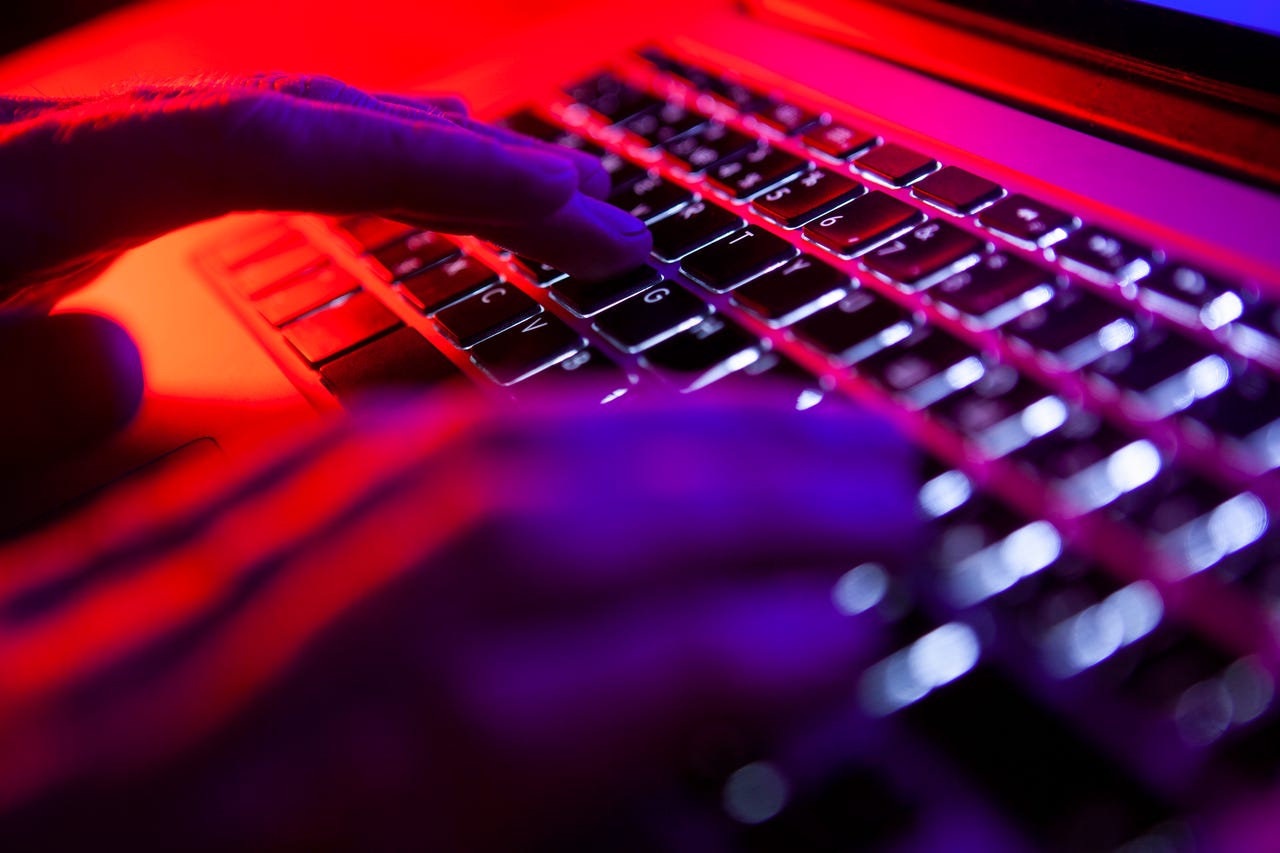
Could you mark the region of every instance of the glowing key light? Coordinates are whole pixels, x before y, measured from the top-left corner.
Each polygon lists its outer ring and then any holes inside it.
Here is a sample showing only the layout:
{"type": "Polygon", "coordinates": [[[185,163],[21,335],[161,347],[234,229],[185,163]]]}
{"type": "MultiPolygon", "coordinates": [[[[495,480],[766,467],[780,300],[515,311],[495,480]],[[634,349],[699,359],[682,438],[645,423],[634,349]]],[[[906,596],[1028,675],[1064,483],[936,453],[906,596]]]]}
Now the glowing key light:
{"type": "Polygon", "coordinates": [[[1046,521],[1040,520],[1021,527],[1003,539],[957,562],[950,570],[949,589],[951,599],[959,607],[971,606],[1008,589],[1019,581],[1052,565],[1062,553],[1061,536],[1053,525],[1046,521]]]}
{"type": "Polygon", "coordinates": [[[1057,624],[1046,634],[1045,645],[1048,668],[1060,677],[1070,677],[1097,665],[1117,652],[1153,631],[1160,622],[1164,612],[1163,601],[1156,588],[1147,581],[1139,581],[1125,587],[1057,624]]]}
{"type": "Polygon", "coordinates": [[[1212,567],[1228,556],[1246,547],[1261,538],[1269,526],[1268,512],[1261,500],[1251,493],[1243,493],[1224,502],[1209,513],[1186,524],[1171,533],[1167,540],[1183,558],[1189,575],[1212,567]]]}
{"type": "Polygon", "coordinates": [[[943,625],[868,669],[860,682],[860,696],[864,710],[875,716],[885,716],[918,701],[932,691],[961,677],[977,664],[980,654],[980,646],[977,635],[971,627],[959,622],[952,622],[943,625]]]}

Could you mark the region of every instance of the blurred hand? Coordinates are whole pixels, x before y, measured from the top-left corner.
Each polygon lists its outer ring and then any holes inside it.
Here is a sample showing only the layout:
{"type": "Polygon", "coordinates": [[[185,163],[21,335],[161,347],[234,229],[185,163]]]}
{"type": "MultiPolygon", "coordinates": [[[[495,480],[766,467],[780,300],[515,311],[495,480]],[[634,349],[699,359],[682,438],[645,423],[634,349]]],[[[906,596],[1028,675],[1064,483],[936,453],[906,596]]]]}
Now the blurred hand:
{"type": "Polygon", "coordinates": [[[609,190],[608,176],[592,157],[469,121],[457,99],[368,94],[329,78],[272,74],[243,79],[202,78],[172,85],[138,87],[87,99],[0,98],[0,304],[46,306],[96,273],[114,254],[181,226],[233,211],[296,210],[330,213],[371,212],[408,219],[443,232],[476,234],[583,277],[605,277],[637,265],[650,249],[650,238],[639,221],[600,200],[609,190]]]}
{"type": "MultiPolygon", "coordinates": [[[[644,849],[627,820],[666,821],[661,791],[678,790],[698,737],[730,726],[767,740],[815,704],[846,696],[860,667],[884,653],[872,623],[837,613],[830,600],[835,577],[861,561],[906,559],[914,541],[909,450],[883,422],[846,410],[794,413],[704,391],[709,397],[588,408],[551,399],[510,412],[458,394],[384,409],[298,434],[213,490],[181,477],[118,497],[0,554],[0,565],[25,567],[0,578],[0,833],[48,849],[113,839],[160,849],[644,849]]],[[[672,817],[662,847],[709,850],[672,817]]]]}

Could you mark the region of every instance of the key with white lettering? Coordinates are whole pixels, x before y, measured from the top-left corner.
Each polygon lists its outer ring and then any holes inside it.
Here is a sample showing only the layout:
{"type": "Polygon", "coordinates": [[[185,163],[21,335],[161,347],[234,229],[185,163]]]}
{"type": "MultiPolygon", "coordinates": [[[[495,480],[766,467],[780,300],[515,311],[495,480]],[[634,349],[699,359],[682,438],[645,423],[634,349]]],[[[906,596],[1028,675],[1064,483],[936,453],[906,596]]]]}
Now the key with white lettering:
{"type": "Polygon", "coordinates": [[[923,286],[949,272],[965,268],[977,262],[979,253],[983,248],[983,242],[962,229],[939,220],[931,220],[917,227],[908,233],[883,245],[864,256],[863,263],[865,267],[901,284],[912,286],[923,286]]]}
{"type": "Polygon", "coordinates": [[[760,358],[761,344],[756,337],[718,314],[713,314],[691,329],[680,333],[645,351],[643,358],[646,364],[659,370],[664,379],[686,392],[697,390],[748,366],[760,358]]]}
{"type": "Polygon", "coordinates": [[[542,312],[475,345],[471,351],[472,361],[495,381],[504,385],[512,384],[567,358],[586,345],[584,339],[562,321],[546,312],[542,312]]]}
{"type": "Polygon", "coordinates": [[[795,228],[864,193],[865,189],[861,183],[846,176],[823,168],[816,168],[783,185],[758,196],[751,204],[755,210],[789,228],[795,228]]]}
{"type": "Polygon", "coordinates": [[[697,324],[710,310],[706,304],[687,290],[665,281],[638,296],[622,302],[599,315],[592,326],[617,347],[629,352],[639,352],[697,324]]]}
{"type": "Polygon", "coordinates": [[[910,312],[888,299],[866,288],[857,288],[838,303],[799,322],[794,327],[797,336],[825,352],[833,359],[844,364],[853,363],[905,338],[913,328],[910,312]]]}
{"type": "Polygon", "coordinates": [[[1061,239],[1070,231],[1080,226],[1079,219],[1066,212],[1021,194],[1013,194],[985,209],[979,216],[979,222],[984,226],[1011,239],[1015,242],[1032,248],[1049,245],[1061,239]]]}
{"type": "Polygon", "coordinates": [[[471,256],[461,255],[453,259],[433,267],[402,282],[400,287],[403,297],[424,314],[429,314],[448,304],[498,281],[497,274],[471,256]]]}
{"type": "Polygon", "coordinates": [[[653,224],[650,229],[654,247],[653,254],[660,259],[673,262],[744,226],[745,222],[742,218],[705,199],[699,199],[685,206],[673,215],[653,224]]]}
{"type": "Polygon", "coordinates": [[[663,277],[647,265],[635,269],[602,281],[588,281],[580,279],[568,278],[553,286],[551,292],[554,299],[578,315],[584,317],[591,316],[661,282],[663,277]]]}
{"type": "Polygon", "coordinates": [[[1149,248],[1094,226],[1086,226],[1054,246],[1053,253],[1062,261],[1063,265],[1089,279],[1103,283],[1127,283],[1143,278],[1150,272],[1158,253],[1149,248]]]}
{"type": "Polygon", "coordinates": [[[681,270],[692,279],[713,290],[725,292],[766,271],[783,264],[798,254],[798,250],[788,242],[756,225],[750,226],[687,257],[681,264],[681,270]]]}
{"type": "Polygon", "coordinates": [[[854,256],[878,243],[897,236],[925,219],[925,215],[914,207],[880,191],[872,191],[832,211],[827,215],[806,225],[803,232],[809,239],[843,256],[854,256]]]}
{"type": "Polygon", "coordinates": [[[788,152],[762,143],[757,147],[733,156],[708,170],[707,179],[718,189],[734,199],[748,199],[806,170],[809,165],[807,161],[788,152]]]}
{"type": "Polygon", "coordinates": [[[786,264],[751,281],[734,291],[733,301],[775,327],[785,326],[839,301],[851,283],[851,277],[810,255],[801,255],[786,264]]]}
{"type": "Polygon", "coordinates": [[[639,180],[612,192],[608,199],[609,203],[624,210],[647,224],[656,220],[687,203],[694,197],[689,190],[665,180],[654,174],[649,174],[639,180]]]}
{"type": "Polygon", "coordinates": [[[531,318],[542,310],[539,305],[512,284],[503,282],[490,287],[439,311],[435,319],[441,330],[463,348],[467,349],[496,333],[531,318]]]}

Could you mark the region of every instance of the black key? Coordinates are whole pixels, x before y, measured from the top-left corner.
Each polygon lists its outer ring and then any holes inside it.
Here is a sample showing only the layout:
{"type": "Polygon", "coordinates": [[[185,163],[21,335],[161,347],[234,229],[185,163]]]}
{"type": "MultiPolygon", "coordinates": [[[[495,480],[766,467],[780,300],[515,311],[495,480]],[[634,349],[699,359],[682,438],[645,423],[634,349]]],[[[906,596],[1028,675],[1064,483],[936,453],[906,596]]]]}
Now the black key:
{"type": "Polygon", "coordinates": [[[347,271],[333,264],[328,264],[302,273],[259,292],[253,298],[254,307],[273,325],[279,326],[359,288],[359,281],[347,271]]]}
{"type": "Polygon", "coordinates": [[[1079,221],[1070,214],[1021,194],[1013,194],[984,210],[979,217],[979,222],[984,226],[1022,243],[1041,246],[1054,242],[1079,225],[1079,221]]]}
{"type": "Polygon", "coordinates": [[[977,438],[988,455],[997,458],[1024,444],[1033,437],[1022,422],[1008,422],[1033,405],[1051,396],[1051,392],[1042,385],[1019,374],[1016,369],[1008,365],[988,364],[984,373],[975,383],[930,407],[929,411],[948,427],[966,436],[977,438]]]}
{"type": "Polygon", "coordinates": [[[602,166],[609,175],[611,183],[611,191],[615,191],[632,183],[644,177],[648,174],[647,170],[627,160],[620,155],[610,152],[606,152],[600,156],[600,162],[602,166]]]}
{"type": "Polygon", "coordinates": [[[853,162],[856,167],[895,187],[905,186],[938,168],[938,161],[896,143],[885,143],[863,155],[853,162]]]}
{"type": "Polygon", "coordinates": [[[707,170],[707,178],[718,189],[735,199],[749,198],[781,182],[801,173],[808,168],[808,162],[788,152],[763,144],[757,147],[733,156],[707,170]]]}
{"type": "Polygon", "coordinates": [[[1068,268],[1090,279],[1104,283],[1135,281],[1147,275],[1151,270],[1155,255],[1151,249],[1093,226],[1085,226],[1054,246],[1053,252],[1068,268]]]}
{"type": "Polygon", "coordinates": [[[971,318],[981,327],[995,327],[1048,301],[1053,295],[1053,276],[1048,272],[1015,256],[1002,252],[985,255],[974,267],[945,278],[928,292],[932,298],[971,318]]]}
{"type": "Polygon", "coordinates": [[[422,313],[429,314],[454,301],[496,282],[498,277],[491,269],[469,256],[462,256],[432,268],[421,274],[405,280],[401,285],[402,295],[422,313]]]}
{"type": "Polygon", "coordinates": [[[578,315],[584,317],[591,316],[661,282],[663,278],[649,266],[643,266],[603,281],[587,281],[569,278],[553,286],[551,293],[554,299],[578,315]]]}
{"type": "Polygon", "coordinates": [[[935,326],[920,326],[902,341],[879,351],[858,362],[858,372],[867,376],[897,395],[911,408],[921,408],[932,404],[978,381],[986,369],[976,350],[935,326]]]}
{"type": "Polygon", "coordinates": [[[917,227],[908,233],[874,249],[863,257],[863,263],[867,268],[901,284],[912,285],[922,284],[963,262],[973,263],[983,247],[982,241],[966,231],[939,220],[931,220],[917,227]]]}
{"type": "Polygon", "coordinates": [[[846,176],[821,168],[817,168],[804,174],[782,186],[761,195],[752,202],[753,208],[789,228],[795,228],[866,192],[862,184],[846,176]]]}
{"type": "Polygon", "coordinates": [[[699,389],[745,367],[760,357],[760,341],[739,326],[714,313],[694,327],[678,334],[646,350],[642,359],[650,366],[659,370],[665,378],[686,392],[699,389]]]}
{"type": "Polygon", "coordinates": [[[781,265],[798,254],[798,250],[788,242],[756,225],[750,225],[744,229],[688,256],[681,264],[681,271],[694,280],[713,290],[724,292],[765,271],[781,265]]]}
{"type": "Polygon", "coordinates": [[[956,213],[967,214],[1003,195],[1003,188],[993,182],[954,166],[945,166],[917,183],[911,192],[917,197],[956,213]]]}
{"type": "Polygon", "coordinates": [[[421,229],[414,226],[381,217],[364,215],[349,218],[338,223],[338,227],[355,250],[359,252],[381,249],[395,240],[403,238],[421,229]]]}
{"type": "Polygon", "coordinates": [[[793,329],[800,338],[817,347],[840,363],[853,363],[906,337],[911,332],[910,313],[889,300],[865,288],[858,288],[835,305],[798,322],[793,329]]]}
{"type": "Polygon", "coordinates": [[[282,331],[287,341],[312,365],[318,365],[399,325],[399,318],[374,297],[365,291],[359,291],[327,308],[308,315],[284,327],[282,331]]]}
{"type": "Polygon", "coordinates": [[[1133,440],[1103,421],[1096,414],[1074,407],[1068,407],[1066,419],[1057,429],[1050,431],[1012,452],[1011,458],[1026,463],[1043,476],[1059,480],[1066,480],[1107,457],[1133,440]]]}
{"type": "Polygon", "coordinates": [[[374,389],[428,387],[463,375],[456,365],[414,329],[402,328],[367,343],[321,367],[319,372],[326,386],[344,403],[374,389]]]}
{"type": "Polygon", "coordinates": [[[494,334],[531,318],[542,310],[538,304],[513,285],[500,283],[470,296],[437,312],[436,321],[440,328],[462,348],[467,349],[494,334]]]}
{"type": "Polygon", "coordinates": [[[1131,312],[1080,287],[1073,286],[1059,290],[1048,303],[1018,317],[1001,327],[1002,331],[1035,349],[1052,355],[1069,370],[1083,367],[1105,354],[1131,342],[1139,330],[1139,319],[1131,312]]]}
{"type": "Polygon", "coordinates": [[[1090,366],[1089,372],[1106,378],[1119,387],[1140,396],[1148,411],[1162,417],[1185,408],[1197,399],[1221,390],[1230,380],[1230,368],[1226,360],[1211,350],[1180,335],[1159,328],[1144,329],[1130,345],[1104,355],[1090,366]]]}
{"type": "Polygon", "coordinates": [[[880,137],[838,122],[834,122],[811,127],[804,132],[802,140],[807,146],[836,160],[845,160],[865,150],[878,142],[880,137]]]}
{"type": "Polygon", "coordinates": [[[756,145],[756,141],[740,132],[718,123],[712,123],[703,127],[695,132],[663,144],[663,149],[676,159],[691,173],[696,173],[706,169],[731,156],[756,145]]]}
{"type": "Polygon", "coordinates": [[[1240,287],[1185,264],[1170,264],[1160,267],[1140,282],[1140,301],[1146,306],[1190,324],[1197,323],[1211,329],[1217,329],[1239,318],[1244,308],[1240,287]]]}
{"type": "Polygon", "coordinates": [[[539,286],[546,286],[565,278],[566,274],[559,270],[544,263],[517,254],[517,259],[524,268],[539,286]]]}
{"type": "Polygon", "coordinates": [[[793,135],[821,120],[821,115],[794,104],[770,98],[764,98],[751,105],[750,111],[755,120],[786,135],[793,135]]]}
{"type": "Polygon", "coordinates": [[[669,337],[695,325],[708,313],[709,307],[700,299],[688,291],[673,284],[663,283],[600,314],[592,326],[619,348],[629,352],[639,352],[669,337]]]}
{"type": "Polygon", "coordinates": [[[1280,419],[1280,384],[1261,371],[1255,369],[1238,371],[1228,386],[1220,392],[1198,401],[1185,411],[1187,416],[1216,432],[1238,440],[1246,440],[1259,431],[1280,419]]]}
{"type": "Polygon", "coordinates": [[[615,123],[641,112],[655,107],[658,103],[657,99],[631,87],[609,72],[604,72],[588,79],[566,87],[565,92],[577,102],[586,106],[603,116],[611,123],[615,123]]]}
{"type": "Polygon", "coordinates": [[[580,335],[563,322],[546,311],[480,342],[471,349],[472,362],[499,384],[509,385],[568,357],[586,344],[580,335]]]}
{"type": "Polygon", "coordinates": [[[774,326],[785,326],[838,301],[842,298],[851,282],[850,276],[808,255],[802,255],[789,263],[748,282],[734,291],[733,301],[774,326]]]}
{"type": "Polygon", "coordinates": [[[432,232],[422,231],[371,253],[369,257],[373,263],[374,271],[386,281],[402,281],[446,260],[456,257],[461,253],[455,244],[432,232]]]}
{"type": "Polygon", "coordinates": [[[705,118],[677,103],[665,102],[658,108],[632,118],[622,124],[625,129],[641,137],[652,146],[658,146],[683,136],[706,124],[705,118]]]}
{"type": "Polygon", "coordinates": [[[664,261],[676,261],[688,254],[744,226],[745,222],[742,218],[709,201],[700,199],[688,204],[673,215],[653,224],[650,228],[654,246],[653,254],[664,261]]]}
{"type": "Polygon", "coordinates": [[[588,347],[514,384],[511,389],[519,399],[528,399],[567,387],[582,395],[583,399],[605,402],[618,398],[630,389],[631,383],[626,373],[614,362],[592,347],[588,347]]]}
{"type": "Polygon", "coordinates": [[[812,240],[843,256],[852,256],[884,240],[891,238],[924,220],[924,214],[910,205],[879,191],[873,191],[834,210],[824,217],[805,226],[803,233],[812,240]]]}
{"type": "Polygon", "coordinates": [[[613,191],[608,198],[609,202],[647,223],[658,219],[690,201],[693,197],[693,193],[654,174],[650,174],[629,185],[613,191]]]}

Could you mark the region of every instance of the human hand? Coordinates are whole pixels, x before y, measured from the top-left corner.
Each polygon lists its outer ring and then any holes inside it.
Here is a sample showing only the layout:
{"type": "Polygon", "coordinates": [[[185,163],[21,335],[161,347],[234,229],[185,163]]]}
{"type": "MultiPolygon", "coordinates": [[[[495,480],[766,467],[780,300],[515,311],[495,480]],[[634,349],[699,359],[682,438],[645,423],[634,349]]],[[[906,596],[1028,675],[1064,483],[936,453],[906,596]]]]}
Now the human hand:
{"type": "Polygon", "coordinates": [[[604,277],[639,264],[651,247],[641,222],[600,200],[608,191],[608,176],[593,157],[470,121],[457,99],[367,94],[330,78],[270,74],[247,78],[202,78],[168,85],[140,86],[86,99],[0,98],[0,290],[0,305],[46,306],[85,281],[115,254],[175,228],[232,211],[269,209],[341,213],[368,211],[408,219],[439,231],[475,234],[583,277],[604,277]]]}
{"type": "MultiPolygon", "coordinates": [[[[815,706],[848,697],[860,668],[886,652],[872,620],[840,615],[830,602],[834,579],[857,563],[905,560],[916,542],[909,451],[886,424],[851,410],[786,412],[708,390],[707,396],[598,407],[543,399],[512,413],[457,394],[375,411],[299,434],[211,492],[182,479],[126,494],[0,554],[0,563],[29,567],[1,580],[0,835],[56,847],[106,838],[162,849],[640,849],[659,836],[665,849],[709,849],[662,797],[691,796],[685,775],[700,737],[730,731],[762,749],[815,706]]],[[[714,800],[704,830],[725,829],[714,800]]]]}

